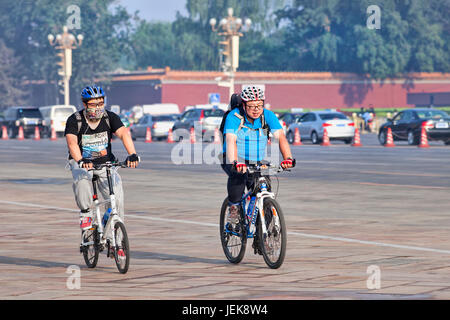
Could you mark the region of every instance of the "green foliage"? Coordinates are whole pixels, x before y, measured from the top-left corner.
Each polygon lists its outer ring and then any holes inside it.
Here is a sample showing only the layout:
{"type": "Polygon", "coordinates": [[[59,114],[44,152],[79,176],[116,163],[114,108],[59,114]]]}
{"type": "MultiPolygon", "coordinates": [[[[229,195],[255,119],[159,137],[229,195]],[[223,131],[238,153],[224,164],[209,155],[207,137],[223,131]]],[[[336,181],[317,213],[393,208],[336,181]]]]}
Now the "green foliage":
{"type": "Polygon", "coordinates": [[[73,52],[73,73],[71,81],[72,91],[79,92],[81,87],[100,78],[104,79],[106,73],[121,68],[132,70],[149,66],[186,70],[220,70],[219,43],[220,36],[211,30],[209,19],[214,18],[218,21],[227,16],[227,8],[232,7],[236,17],[252,19],[253,23],[241,39],[239,70],[355,72],[369,79],[385,79],[411,72],[450,72],[450,23],[448,17],[450,10],[450,0],[311,0],[307,1],[301,0],[186,0],[187,16],[178,15],[173,23],[141,20],[137,15],[132,15],[113,0],[26,0],[6,1],[0,0],[0,17],[2,24],[0,39],[5,43],[0,46],[2,58],[15,60],[14,67],[4,65],[0,78],[3,85],[15,83],[25,80],[44,80],[49,83],[57,83],[56,50],[48,44],[47,35],[61,33],[69,15],[66,8],[70,5],[78,5],[81,10],[81,29],[70,32],[84,35],[83,45],[73,52]],[[369,5],[378,5],[381,9],[381,29],[368,30],[366,23],[368,16],[367,9],[369,5]]]}
{"type": "Polygon", "coordinates": [[[118,67],[120,59],[129,52],[129,38],[131,30],[131,16],[124,8],[118,7],[112,13],[108,7],[115,1],[109,0],[90,1],[86,0],[38,0],[34,1],[22,0],[0,2],[0,17],[3,26],[0,30],[0,39],[4,40],[7,46],[14,49],[19,63],[15,73],[15,79],[43,80],[56,83],[60,78],[57,74],[56,57],[57,50],[49,44],[46,36],[50,33],[54,35],[62,33],[62,28],[66,23],[69,16],[66,9],[71,5],[76,5],[80,7],[81,19],[81,29],[69,31],[75,35],[83,33],[84,39],[81,47],[73,51],[73,71],[71,81],[71,87],[73,91],[80,92],[81,88],[106,72],[111,71],[118,67]]]}
{"type": "Polygon", "coordinates": [[[16,105],[21,105],[24,103],[27,93],[27,92],[22,89],[19,82],[15,76],[14,78],[14,73],[17,67],[17,58],[15,58],[13,51],[5,46],[4,42],[0,38],[0,109],[7,106],[16,105]]]}

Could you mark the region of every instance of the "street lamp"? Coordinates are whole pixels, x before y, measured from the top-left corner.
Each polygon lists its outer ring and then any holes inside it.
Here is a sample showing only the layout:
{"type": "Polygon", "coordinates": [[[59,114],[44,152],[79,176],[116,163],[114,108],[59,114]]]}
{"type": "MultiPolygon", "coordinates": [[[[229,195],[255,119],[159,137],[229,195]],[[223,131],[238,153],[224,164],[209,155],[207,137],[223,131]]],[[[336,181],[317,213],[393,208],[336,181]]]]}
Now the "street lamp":
{"type": "Polygon", "coordinates": [[[68,32],[68,27],[64,25],[63,30],[63,34],[56,35],[56,38],[51,34],[48,35],[48,40],[51,46],[55,46],[56,50],[61,50],[56,55],[61,58],[56,64],[61,67],[58,71],[58,75],[63,78],[64,92],[64,104],[69,106],[69,81],[72,74],[72,50],[80,47],[84,38],[81,34],[76,37],[68,32]]]}
{"type": "Polygon", "coordinates": [[[219,86],[229,87],[229,96],[231,97],[234,91],[234,75],[239,65],[239,38],[244,35],[240,32],[245,25],[247,31],[250,28],[252,21],[248,18],[243,22],[241,18],[237,18],[233,16],[233,8],[228,8],[228,14],[227,18],[222,18],[219,22],[218,27],[216,27],[217,21],[215,18],[211,18],[209,22],[213,32],[218,32],[218,36],[223,36],[223,40],[218,42],[222,46],[221,51],[221,69],[229,79],[229,81],[219,82],[219,86]]]}

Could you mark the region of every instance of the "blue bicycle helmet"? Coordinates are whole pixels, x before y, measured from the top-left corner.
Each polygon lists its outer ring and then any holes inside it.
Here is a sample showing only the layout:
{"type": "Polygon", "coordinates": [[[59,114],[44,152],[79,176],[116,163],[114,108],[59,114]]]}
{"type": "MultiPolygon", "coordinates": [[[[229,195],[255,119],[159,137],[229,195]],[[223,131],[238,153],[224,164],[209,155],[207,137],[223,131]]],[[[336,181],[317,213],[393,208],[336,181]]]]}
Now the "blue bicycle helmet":
{"type": "Polygon", "coordinates": [[[106,95],[105,94],[102,88],[102,87],[93,85],[95,86],[89,86],[84,88],[81,93],[82,100],[85,102],[86,101],[95,98],[105,98],[106,95]]]}

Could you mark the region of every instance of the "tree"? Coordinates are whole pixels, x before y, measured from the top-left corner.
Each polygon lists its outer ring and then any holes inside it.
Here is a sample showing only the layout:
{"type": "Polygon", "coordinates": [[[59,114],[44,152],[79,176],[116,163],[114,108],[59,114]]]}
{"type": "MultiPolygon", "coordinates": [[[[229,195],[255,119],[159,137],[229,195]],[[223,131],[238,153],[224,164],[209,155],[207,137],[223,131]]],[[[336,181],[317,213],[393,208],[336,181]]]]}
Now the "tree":
{"type": "Polygon", "coordinates": [[[111,6],[115,0],[101,0],[97,1],[81,0],[34,0],[0,1],[0,17],[2,24],[0,31],[0,38],[4,39],[6,45],[15,50],[18,60],[17,77],[27,80],[44,80],[49,83],[58,81],[56,61],[56,50],[49,45],[47,38],[48,33],[60,34],[70,15],[66,9],[71,5],[76,5],[80,8],[81,28],[70,32],[84,35],[83,45],[73,52],[73,69],[71,81],[71,89],[75,92],[80,92],[82,87],[108,72],[116,69],[124,56],[129,55],[129,35],[132,31],[131,16],[124,8],[119,6],[112,10],[111,6]]]}
{"type": "Polygon", "coordinates": [[[5,46],[4,42],[0,38],[0,108],[9,106],[14,105],[19,105],[24,104],[27,93],[22,87],[16,77],[14,77],[14,73],[17,67],[18,59],[14,55],[13,51],[5,46]]]}

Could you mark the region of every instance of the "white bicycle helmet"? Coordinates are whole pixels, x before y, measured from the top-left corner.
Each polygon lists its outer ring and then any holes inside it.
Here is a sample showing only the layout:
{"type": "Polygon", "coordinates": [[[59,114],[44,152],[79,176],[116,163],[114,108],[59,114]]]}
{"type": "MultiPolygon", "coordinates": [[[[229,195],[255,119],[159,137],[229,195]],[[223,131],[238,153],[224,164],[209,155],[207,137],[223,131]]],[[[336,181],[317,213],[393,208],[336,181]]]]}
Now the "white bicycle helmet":
{"type": "Polygon", "coordinates": [[[264,92],[262,89],[255,86],[245,86],[241,93],[241,97],[243,101],[252,101],[265,100],[265,97],[264,92]]]}

